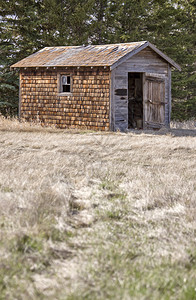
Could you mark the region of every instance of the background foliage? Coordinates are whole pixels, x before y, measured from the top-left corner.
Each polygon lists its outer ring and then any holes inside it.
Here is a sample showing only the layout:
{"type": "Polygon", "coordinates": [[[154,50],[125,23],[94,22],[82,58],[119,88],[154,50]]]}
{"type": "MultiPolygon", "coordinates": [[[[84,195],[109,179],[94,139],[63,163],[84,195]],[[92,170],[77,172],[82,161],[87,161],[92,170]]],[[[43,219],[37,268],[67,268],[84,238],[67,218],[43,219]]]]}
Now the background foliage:
{"type": "Polygon", "coordinates": [[[173,118],[181,120],[192,118],[196,116],[196,64],[195,60],[196,48],[196,4],[195,0],[165,0],[164,2],[160,0],[88,0],[84,1],[78,0],[3,0],[0,5],[0,112],[4,114],[16,114],[18,103],[18,73],[9,70],[10,65],[21,59],[46,46],[63,45],[96,44],[113,43],[147,40],[153,43],[161,50],[182,66],[182,73],[174,70],[172,75],[173,79],[173,118]]]}

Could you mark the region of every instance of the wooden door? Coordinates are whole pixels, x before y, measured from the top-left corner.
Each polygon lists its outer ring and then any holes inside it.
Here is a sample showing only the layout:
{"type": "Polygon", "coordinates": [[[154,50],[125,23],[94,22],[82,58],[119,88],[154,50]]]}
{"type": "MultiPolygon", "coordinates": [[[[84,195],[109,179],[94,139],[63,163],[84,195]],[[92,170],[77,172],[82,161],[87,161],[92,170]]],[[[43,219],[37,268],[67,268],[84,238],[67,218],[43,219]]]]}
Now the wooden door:
{"type": "Polygon", "coordinates": [[[144,128],[159,128],[165,125],[165,113],[166,99],[165,95],[166,77],[161,74],[151,74],[145,73],[143,83],[144,83],[143,94],[143,119],[144,125],[143,123],[144,128]]]}

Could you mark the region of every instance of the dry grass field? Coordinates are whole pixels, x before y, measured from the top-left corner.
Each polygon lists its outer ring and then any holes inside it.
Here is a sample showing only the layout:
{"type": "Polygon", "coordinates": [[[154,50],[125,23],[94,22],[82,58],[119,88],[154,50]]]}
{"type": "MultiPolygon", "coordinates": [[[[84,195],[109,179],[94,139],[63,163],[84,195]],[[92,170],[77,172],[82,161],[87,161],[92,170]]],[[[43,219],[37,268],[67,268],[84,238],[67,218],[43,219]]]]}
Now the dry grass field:
{"type": "Polygon", "coordinates": [[[115,299],[123,300],[134,299],[172,299],[191,300],[196,299],[196,134],[194,122],[183,128],[173,124],[173,129],[169,131],[165,129],[154,132],[105,133],[84,131],[60,130],[21,123],[16,120],[7,120],[1,117],[0,122],[0,300],[27,300],[31,299],[64,300],[86,299],[90,300],[115,299]]]}

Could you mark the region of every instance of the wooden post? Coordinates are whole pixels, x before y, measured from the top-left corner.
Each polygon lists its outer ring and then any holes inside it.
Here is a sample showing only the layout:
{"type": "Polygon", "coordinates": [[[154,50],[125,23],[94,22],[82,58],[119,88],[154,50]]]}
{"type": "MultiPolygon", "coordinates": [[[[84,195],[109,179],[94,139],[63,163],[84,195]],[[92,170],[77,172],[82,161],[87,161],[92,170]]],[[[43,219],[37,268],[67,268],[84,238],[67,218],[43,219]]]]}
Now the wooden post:
{"type": "Polygon", "coordinates": [[[171,108],[172,102],[171,104],[172,100],[171,102],[172,98],[171,93],[171,67],[168,63],[168,77],[169,93],[168,97],[169,99],[168,98],[169,111],[168,124],[170,128],[171,114],[171,108]]]}
{"type": "Polygon", "coordinates": [[[21,84],[22,80],[21,69],[19,72],[19,114],[18,112],[19,119],[20,121],[21,115],[21,84]]]}
{"type": "Polygon", "coordinates": [[[143,97],[143,129],[146,129],[146,124],[145,120],[146,122],[146,116],[145,118],[146,114],[146,107],[145,102],[146,98],[145,100],[146,96],[146,91],[145,76],[147,74],[143,73],[142,80],[143,97]]]}

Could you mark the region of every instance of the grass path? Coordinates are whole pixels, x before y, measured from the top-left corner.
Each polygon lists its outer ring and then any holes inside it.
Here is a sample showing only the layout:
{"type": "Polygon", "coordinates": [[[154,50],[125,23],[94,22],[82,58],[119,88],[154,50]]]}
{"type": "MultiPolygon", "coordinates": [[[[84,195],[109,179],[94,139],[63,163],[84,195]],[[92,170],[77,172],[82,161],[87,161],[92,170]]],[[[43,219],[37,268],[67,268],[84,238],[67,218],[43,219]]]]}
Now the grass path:
{"type": "Polygon", "coordinates": [[[171,131],[164,134],[142,133],[122,133],[68,132],[56,130],[32,129],[4,128],[0,126],[0,300],[47,299],[55,300],[88,299],[179,299],[189,300],[196,299],[196,140],[192,129],[191,136],[175,136],[171,131]]]}

